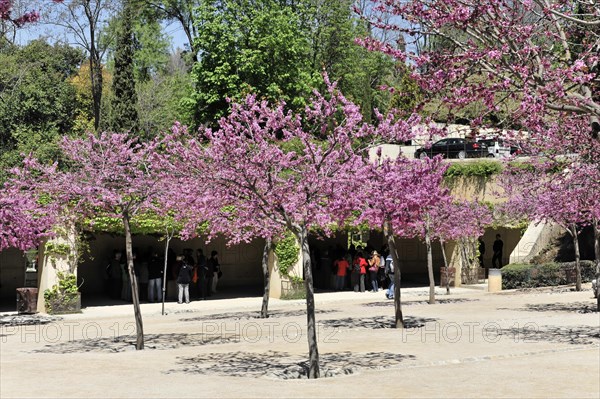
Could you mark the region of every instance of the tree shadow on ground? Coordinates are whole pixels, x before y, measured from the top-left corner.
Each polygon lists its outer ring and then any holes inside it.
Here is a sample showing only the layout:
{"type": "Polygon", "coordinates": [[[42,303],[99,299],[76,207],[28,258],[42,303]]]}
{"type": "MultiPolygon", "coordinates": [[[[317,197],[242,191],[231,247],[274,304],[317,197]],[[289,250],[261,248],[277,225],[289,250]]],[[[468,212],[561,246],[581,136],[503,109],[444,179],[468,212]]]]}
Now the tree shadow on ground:
{"type": "MultiPolygon", "coordinates": [[[[190,318],[183,318],[179,320],[185,322],[209,321],[229,319],[234,320],[247,320],[254,319],[267,320],[260,318],[260,312],[250,311],[252,312],[234,312],[220,313],[196,317],[190,318]]],[[[294,311],[273,311],[269,312],[269,318],[297,317],[306,315],[306,310],[296,310],[294,311]]],[[[315,314],[326,314],[340,312],[336,310],[315,310],[315,314]]]]}
{"type": "MultiPolygon", "coordinates": [[[[135,350],[136,337],[135,333],[130,335],[123,335],[116,337],[108,337],[93,339],[86,339],[72,340],[55,344],[49,344],[40,349],[33,350],[34,353],[52,353],[56,354],[98,352],[112,353],[119,352],[131,351],[135,350]]],[[[174,349],[182,347],[192,347],[208,345],[240,342],[241,338],[238,334],[215,334],[195,333],[191,334],[183,333],[166,333],[164,334],[148,334],[144,336],[145,349],[150,350],[163,350],[174,349]]]]}
{"type": "Polygon", "coordinates": [[[539,326],[534,323],[528,323],[522,327],[513,327],[506,329],[502,329],[494,333],[499,333],[513,339],[517,342],[546,342],[561,343],[577,345],[600,345],[600,332],[597,326],[539,326]]]}
{"type": "MultiPolygon", "coordinates": [[[[320,320],[318,324],[331,328],[357,328],[376,329],[395,328],[395,318],[390,316],[372,316],[374,317],[360,318],[353,318],[351,317],[339,319],[320,320]]],[[[431,318],[411,317],[404,317],[404,322],[405,328],[419,328],[425,326],[425,323],[437,321],[438,319],[431,318]]]]}
{"type": "Polygon", "coordinates": [[[51,316],[47,316],[35,314],[23,314],[21,315],[8,315],[0,316],[0,326],[5,327],[21,326],[34,325],[41,325],[50,323],[58,321],[63,319],[61,317],[51,316]]]}
{"type": "Polygon", "coordinates": [[[598,311],[595,303],[593,304],[585,302],[573,302],[571,303],[560,303],[538,304],[527,304],[522,308],[497,308],[500,310],[514,310],[521,311],[544,312],[558,312],[579,313],[583,314],[599,312],[598,311]]]}
{"type": "MultiPolygon", "coordinates": [[[[436,304],[446,304],[459,303],[479,301],[478,299],[454,298],[443,298],[437,299],[436,297],[436,304]]],[[[367,307],[394,307],[394,300],[388,300],[386,301],[382,301],[366,303],[361,306],[367,307]]],[[[416,301],[410,301],[402,302],[402,307],[406,306],[421,305],[429,304],[427,300],[420,300],[416,301]]]]}
{"type": "MultiPolygon", "coordinates": [[[[294,379],[307,378],[308,370],[308,360],[304,357],[284,352],[268,351],[264,353],[236,352],[203,354],[193,357],[182,357],[178,359],[179,368],[167,371],[166,374],[179,373],[231,376],[238,377],[264,377],[282,379],[294,379]]],[[[346,351],[345,352],[321,354],[320,359],[320,372],[322,377],[332,377],[351,374],[364,370],[384,369],[394,367],[405,361],[414,360],[415,355],[404,355],[395,353],[381,352],[355,353],[346,351]]]]}
{"type": "Polygon", "coordinates": [[[517,289],[502,291],[495,294],[500,295],[505,295],[509,296],[516,295],[521,295],[524,293],[534,293],[555,294],[559,294],[573,292],[578,292],[575,288],[573,284],[569,286],[557,286],[535,287],[517,288],[517,289]]]}

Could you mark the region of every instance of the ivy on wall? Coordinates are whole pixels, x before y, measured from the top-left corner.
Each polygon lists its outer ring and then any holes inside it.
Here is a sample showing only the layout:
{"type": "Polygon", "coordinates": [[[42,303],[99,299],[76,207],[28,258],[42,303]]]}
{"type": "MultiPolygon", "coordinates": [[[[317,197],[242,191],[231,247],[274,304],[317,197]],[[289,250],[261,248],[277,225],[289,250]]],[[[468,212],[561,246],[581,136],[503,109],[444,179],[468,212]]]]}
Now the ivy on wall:
{"type": "MultiPolygon", "coordinates": [[[[166,228],[175,228],[175,230],[180,230],[182,226],[180,223],[176,223],[172,217],[163,217],[153,214],[147,213],[140,215],[135,215],[131,220],[131,226],[132,234],[142,234],[147,235],[155,234],[164,235],[166,228]]],[[[124,228],[122,219],[116,217],[104,216],[98,216],[93,219],[87,221],[86,228],[93,232],[104,233],[108,233],[124,235],[124,228]]],[[[202,224],[198,229],[200,233],[205,230],[207,226],[202,224]]]]}
{"type": "Polygon", "coordinates": [[[280,274],[291,279],[294,277],[289,275],[290,269],[295,265],[299,258],[299,248],[296,242],[294,235],[288,231],[283,238],[277,241],[274,246],[274,251],[277,257],[278,263],[278,269],[280,274]]]}
{"type": "MultiPolygon", "coordinates": [[[[78,293],[79,287],[77,284],[77,278],[75,274],[71,273],[62,272],[58,271],[57,276],[58,282],[50,288],[44,291],[45,308],[48,313],[60,313],[61,308],[69,309],[74,308],[78,299],[78,293]]],[[[73,309],[73,311],[77,311],[80,309],[73,309]]],[[[66,313],[71,313],[71,311],[66,311],[66,313]]]]}
{"type": "Polygon", "coordinates": [[[48,256],[54,257],[59,256],[66,256],[70,254],[71,248],[69,244],[65,243],[58,243],[51,241],[47,241],[44,247],[44,253],[48,256]]]}
{"type": "Polygon", "coordinates": [[[460,162],[452,163],[446,171],[444,175],[445,179],[451,179],[461,177],[478,177],[486,179],[494,175],[500,174],[503,170],[501,162],[489,160],[481,160],[474,162],[460,162]]]}

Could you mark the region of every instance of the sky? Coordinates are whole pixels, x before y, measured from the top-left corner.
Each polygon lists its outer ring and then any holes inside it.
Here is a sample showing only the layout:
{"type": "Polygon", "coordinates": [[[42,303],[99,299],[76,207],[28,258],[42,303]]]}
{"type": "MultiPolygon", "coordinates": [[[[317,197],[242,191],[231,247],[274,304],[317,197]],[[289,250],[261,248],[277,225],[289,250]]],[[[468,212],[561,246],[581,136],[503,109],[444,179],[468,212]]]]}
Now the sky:
{"type": "MultiPolygon", "coordinates": [[[[55,40],[51,37],[58,37],[62,36],[60,29],[54,25],[41,23],[27,25],[19,30],[17,30],[15,43],[22,45],[30,41],[42,37],[47,37],[52,44],[55,40]]],[[[184,32],[180,25],[173,23],[169,24],[163,23],[163,28],[166,34],[171,38],[172,50],[179,48],[183,49],[188,42],[184,32]]],[[[74,38],[67,36],[67,39],[71,44],[76,45],[74,38]]]]}

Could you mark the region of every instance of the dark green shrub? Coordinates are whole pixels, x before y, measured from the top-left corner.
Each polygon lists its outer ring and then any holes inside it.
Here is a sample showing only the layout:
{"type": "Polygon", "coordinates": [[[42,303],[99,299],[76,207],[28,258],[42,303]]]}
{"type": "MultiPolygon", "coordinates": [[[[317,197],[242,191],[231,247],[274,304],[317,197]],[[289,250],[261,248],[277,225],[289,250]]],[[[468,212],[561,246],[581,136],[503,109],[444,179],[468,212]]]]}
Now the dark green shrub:
{"type": "MultiPolygon", "coordinates": [[[[596,271],[595,262],[587,260],[583,260],[579,262],[581,267],[582,282],[588,282],[594,279],[596,271]]],[[[571,262],[565,262],[561,264],[565,269],[569,270],[573,270],[573,275],[574,277],[575,264],[574,260],[571,262]]],[[[572,280],[568,283],[573,282],[572,280]]]]}
{"type": "Polygon", "coordinates": [[[504,289],[524,288],[529,287],[530,276],[530,272],[534,265],[524,264],[512,264],[505,266],[501,269],[502,277],[502,285],[504,289]]]}
{"type": "MultiPolygon", "coordinates": [[[[511,264],[502,268],[502,284],[504,289],[527,288],[562,285],[574,283],[575,279],[575,262],[565,262],[565,263],[527,264],[511,264]]],[[[595,277],[595,265],[593,261],[580,261],[582,278],[582,282],[589,282],[595,277]]]]}

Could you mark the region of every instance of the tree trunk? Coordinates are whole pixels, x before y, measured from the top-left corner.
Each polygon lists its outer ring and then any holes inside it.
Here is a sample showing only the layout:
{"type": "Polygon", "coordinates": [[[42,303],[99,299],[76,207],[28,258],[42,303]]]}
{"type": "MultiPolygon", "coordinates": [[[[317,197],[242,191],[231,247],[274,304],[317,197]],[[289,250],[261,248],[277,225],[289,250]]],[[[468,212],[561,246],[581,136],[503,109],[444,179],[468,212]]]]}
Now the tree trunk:
{"type": "Polygon", "coordinates": [[[164,265],[163,271],[162,302],[162,315],[165,315],[165,306],[166,292],[167,276],[168,256],[168,252],[170,241],[174,234],[174,228],[170,233],[167,228],[165,239],[166,242],[165,246],[164,265]]]}
{"type": "Polygon", "coordinates": [[[572,231],[572,235],[575,253],[576,280],[575,285],[576,291],[581,291],[581,285],[582,283],[581,278],[580,255],[578,240],[578,234],[577,227],[574,223],[571,227],[572,231]]]}
{"type": "Polygon", "coordinates": [[[262,262],[262,266],[264,279],[264,291],[261,312],[261,318],[268,318],[268,306],[269,300],[270,282],[269,265],[268,263],[272,245],[272,241],[270,238],[266,240],[263,252],[262,262]]]}
{"type": "Polygon", "coordinates": [[[139,301],[137,281],[134,271],[132,247],[132,240],[130,226],[129,216],[127,212],[125,212],[122,217],[123,218],[126,242],[126,252],[129,278],[131,283],[132,299],[133,301],[137,335],[136,344],[136,350],[143,350],[144,346],[143,325],[139,301]]]}
{"type": "Polygon", "coordinates": [[[450,278],[449,268],[445,251],[445,241],[442,239],[440,239],[440,243],[443,259],[445,269],[446,283],[446,294],[449,295],[450,293],[450,289],[449,276],[450,278]]]}
{"type": "Polygon", "coordinates": [[[471,284],[470,273],[470,269],[468,266],[468,257],[466,251],[465,244],[462,238],[458,242],[459,248],[459,252],[461,256],[461,279],[463,283],[471,284]]]}
{"type": "Polygon", "coordinates": [[[597,309],[600,313],[600,228],[598,220],[594,220],[593,226],[594,232],[594,245],[595,255],[596,271],[595,275],[596,283],[596,287],[597,309]]]}
{"type": "Polygon", "coordinates": [[[309,362],[308,379],[315,379],[320,377],[319,356],[317,342],[317,337],[315,315],[315,308],[313,284],[312,272],[307,230],[305,226],[301,226],[294,229],[296,237],[301,245],[302,257],[306,294],[307,318],[307,333],[309,349],[309,362]]]}
{"type": "Polygon", "coordinates": [[[99,51],[96,45],[96,23],[98,22],[94,12],[90,7],[90,2],[84,2],[83,5],[87,20],[89,24],[90,43],[89,54],[89,59],[92,97],[93,103],[94,129],[98,132],[100,121],[102,90],[103,81],[101,59],[99,51]]]}
{"type": "Polygon", "coordinates": [[[401,291],[400,287],[401,281],[399,258],[392,227],[390,222],[387,219],[384,223],[384,234],[386,238],[394,266],[394,294],[395,316],[395,328],[404,328],[404,324],[401,303],[401,291]]]}
{"type": "Polygon", "coordinates": [[[461,238],[458,242],[461,258],[462,267],[461,268],[461,274],[462,282],[466,284],[472,284],[477,283],[478,279],[478,275],[479,263],[475,254],[475,244],[471,238],[461,238]]]}
{"type": "Polygon", "coordinates": [[[432,250],[431,240],[428,228],[426,228],[425,233],[425,241],[427,253],[427,263],[429,282],[429,304],[435,304],[435,285],[433,269],[432,250]]]}

